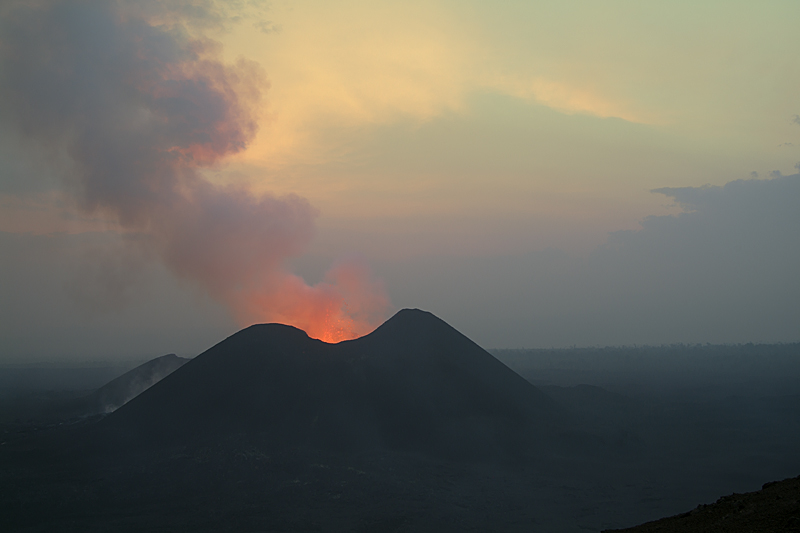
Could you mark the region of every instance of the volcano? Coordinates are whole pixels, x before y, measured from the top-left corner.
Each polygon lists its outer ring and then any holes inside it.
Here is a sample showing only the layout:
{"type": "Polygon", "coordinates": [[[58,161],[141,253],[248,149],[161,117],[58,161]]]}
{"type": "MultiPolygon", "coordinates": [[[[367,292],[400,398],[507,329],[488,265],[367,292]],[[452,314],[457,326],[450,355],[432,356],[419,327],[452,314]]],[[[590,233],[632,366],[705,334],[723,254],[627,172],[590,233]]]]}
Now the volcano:
{"type": "Polygon", "coordinates": [[[525,455],[540,445],[557,422],[551,401],[540,391],[465,336],[429,312],[406,308],[365,337],[332,345],[312,338],[297,328],[279,324],[254,325],[235,334],[201,354],[108,416],[102,425],[130,442],[157,444],[207,442],[238,435],[256,437],[279,447],[309,446],[333,451],[383,448],[411,450],[441,456],[466,459],[525,455]]]}
{"type": "Polygon", "coordinates": [[[186,363],[188,359],[179,357],[174,354],[168,354],[151,360],[127,372],[121,376],[111,381],[82,400],[88,405],[87,412],[91,414],[97,413],[110,412],[124,404],[186,363]]]}

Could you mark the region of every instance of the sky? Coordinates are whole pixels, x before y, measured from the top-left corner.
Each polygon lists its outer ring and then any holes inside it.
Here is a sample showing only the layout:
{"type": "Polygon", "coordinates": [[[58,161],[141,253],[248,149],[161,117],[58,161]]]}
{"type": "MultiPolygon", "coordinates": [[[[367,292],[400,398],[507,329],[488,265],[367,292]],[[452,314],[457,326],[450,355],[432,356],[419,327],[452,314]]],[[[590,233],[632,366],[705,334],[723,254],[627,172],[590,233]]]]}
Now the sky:
{"type": "Polygon", "coordinates": [[[791,342],[800,340],[800,209],[800,59],[795,25],[800,9],[796,2],[664,2],[408,1],[12,0],[0,6],[0,362],[196,354],[241,328],[256,322],[288,322],[329,343],[366,334],[401,307],[430,310],[486,348],[693,343],[791,342]]]}

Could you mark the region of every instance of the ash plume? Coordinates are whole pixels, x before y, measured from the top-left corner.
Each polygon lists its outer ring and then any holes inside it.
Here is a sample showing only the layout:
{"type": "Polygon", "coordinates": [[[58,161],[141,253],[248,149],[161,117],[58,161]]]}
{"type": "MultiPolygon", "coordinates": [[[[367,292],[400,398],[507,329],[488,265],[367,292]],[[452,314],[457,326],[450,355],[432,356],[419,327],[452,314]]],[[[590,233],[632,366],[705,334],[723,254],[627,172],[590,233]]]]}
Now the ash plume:
{"type": "Polygon", "coordinates": [[[242,59],[227,65],[220,58],[220,44],[201,35],[204,28],[222,24],[222,15],[214,10],[214,4],[200,1],[54,1],[7,2],[0,10],[0,120],[45,149],[67,153],[72,164],[66,186],[83,212],[104,214],[116,220],[125,231],[148,235],[147,241],[174,273],[195,281],[228,306],[241,322],[284,320],[328,341],[366,334],[382,318],[388,302],[382,287],[360,263],[334,267],[326,281],[312,288],[285,269],[286,258],[300,254],[313,235],[316,210],[299,196],[255,196],[244,188],[211,183],[201,172],[220,163],[225,157],[244,150],[257,131],[256,108],[268,83],[258,64],[242,59]]]}

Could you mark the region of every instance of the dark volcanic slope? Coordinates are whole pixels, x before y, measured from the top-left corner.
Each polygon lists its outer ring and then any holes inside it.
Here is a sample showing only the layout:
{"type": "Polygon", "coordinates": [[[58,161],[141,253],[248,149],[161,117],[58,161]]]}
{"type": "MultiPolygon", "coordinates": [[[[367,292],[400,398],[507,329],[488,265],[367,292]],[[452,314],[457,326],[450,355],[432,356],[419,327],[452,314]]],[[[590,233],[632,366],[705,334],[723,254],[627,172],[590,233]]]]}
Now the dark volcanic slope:
{"type": "Polygon", "coordinates": [[[5,412],[7,418],[10,414],[15,418],[42,423],[52,423],[68,421],[111,412],[127,402],[190,360],[170,354],[149,361],[112,380],[93,392],[84,396],[72,391],[49,391],[47,395],[31,394],[5,412]]]}
{"type": "Polygon", "coordinates": [[[800,532],[800,477],[765,484],[760,491],[743,494],[734,494],[721,498],[713,504],[699,506],[693,511],[623,530],[607,530],[632,533],[648,533],[652,532],[669,533],[745,533],[800,532]]]}
{"type": "Polygon", "coordinates": [[[280,446],[310,445],[329,449],[402,448],[466,458],[515,455],[540,441],[552,425],[551,403],[541,392],[436,316],[419,310],[403,310],[368,336],[333,345],[309,338],[302,330],[278,324],[256,325],[241,331],[203,353],[113,413],[103,422],[107,430],[123,434],[126,441],[161,443],[197,442],[232,435],[258,436],[280,446]]]}
{"type": "Polygon", "coordinates": [[[175,354],[168,354],[151,360],[129,371],[108,383],[90,395],[85,399],[88,405],[97,413],[110,412],[118,408],[185,364],[189,359],[176,356],[175,354]]]}

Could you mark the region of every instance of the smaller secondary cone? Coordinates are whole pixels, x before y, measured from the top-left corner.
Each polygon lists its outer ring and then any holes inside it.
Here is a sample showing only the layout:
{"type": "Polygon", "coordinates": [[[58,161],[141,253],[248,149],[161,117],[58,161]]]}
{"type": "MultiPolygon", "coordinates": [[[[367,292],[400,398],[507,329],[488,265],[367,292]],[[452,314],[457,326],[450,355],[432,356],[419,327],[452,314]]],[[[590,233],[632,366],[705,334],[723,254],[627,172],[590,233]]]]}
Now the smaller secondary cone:
{"type": "Polygon", "coordinates": [[[102,415],[112,412],[132,399],[186,363],[189,359],[176,356],[175,354],[169,354],[152,359],[134,368],[107,383],[87,396],[75,398],[56,405],[44,411],[42,415],[42,420],[54,422],[68,420],[74,422],[78,419],[83,419],[97,415],[102,415]]]}
{"type": "Polygon", "coordinates": [[[236,435],[262,439],[277,447],[309,446],[333,451],[383,448],[411,450],[440,456],[468,459],[518,456],[533,452],[554,429],[555,410],[544,394],[456,330],[427,311],[403,309],[368,336],[335,344],[324,343],[293,327],[277,324],[254,325],[237,333],[198,356],[107,417],[103,423],[104,428],[123,437],[126,441],[153,445],[210,442],[236,435]]]}
{"type": "Polygon", "coordinates": [[[111,381],[87,397],[86,401],[92,409],[92,414],[111,412],[123,405],[186,363],[189,359],[176,356],[175,354],[168,354],[151,360],[127,372],[121,376],[111,381]]]}

